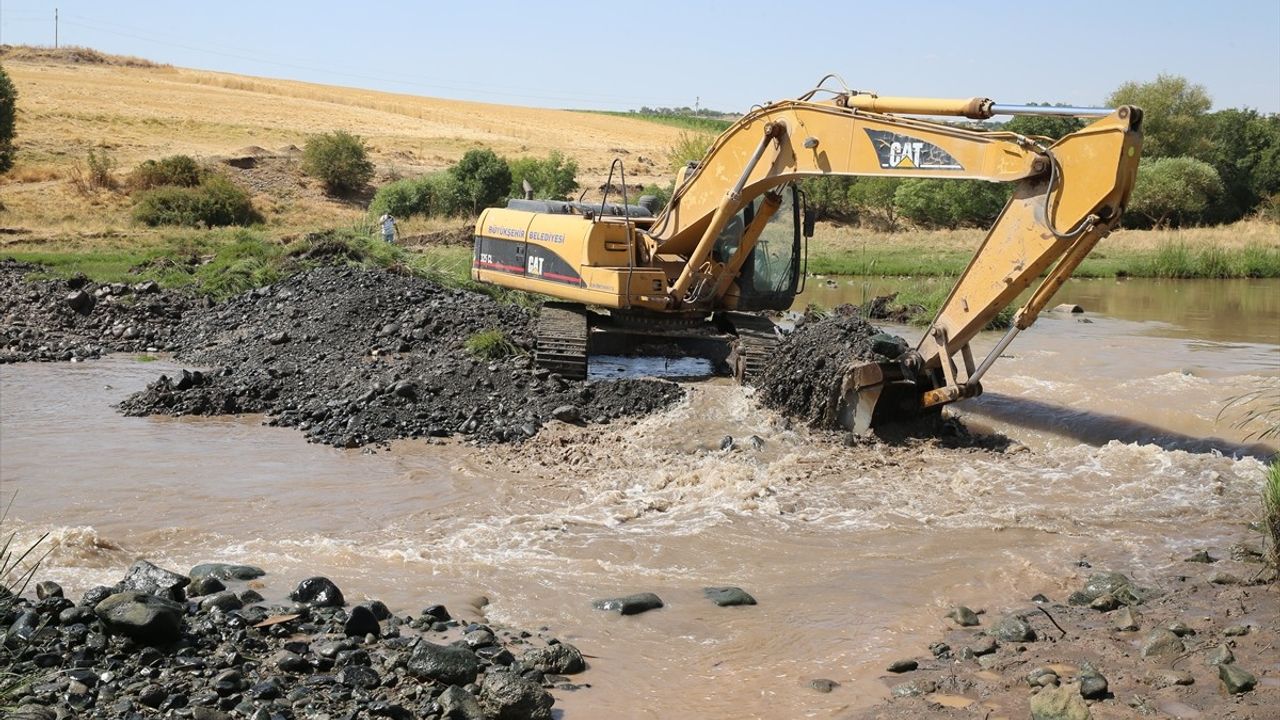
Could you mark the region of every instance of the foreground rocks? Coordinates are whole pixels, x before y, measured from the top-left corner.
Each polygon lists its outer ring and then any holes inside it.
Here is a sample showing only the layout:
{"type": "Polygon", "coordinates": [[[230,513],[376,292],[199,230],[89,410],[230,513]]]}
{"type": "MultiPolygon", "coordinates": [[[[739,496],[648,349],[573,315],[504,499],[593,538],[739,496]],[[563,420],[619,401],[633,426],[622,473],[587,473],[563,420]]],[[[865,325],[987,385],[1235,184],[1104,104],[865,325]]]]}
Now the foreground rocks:
{"type": "Polygon", "coordinates": [[[920,718],[1021,717],[1036,720],[1084,720],[1109,718],[1186,717],[1270,720],[1280,705],[1280,677],[1275,668],[1278,600],[1274,572],[1253,555],[1240,550],[1239,561],[1221,561],[1242,583],[1225,586],[1215,582],[1214,573],[1179,562],[1164,570],[1155,581],[1140,586],[1122,572],[1097,572],[1077,578],[1059,601],[1049,591],[1016,603],[987,620],[968,608],[958,607],[936,623],[943,636],[915,658],[892,659],[883,678],[891,699],[848,717],[860,720],[916,720],[920,718]],[[1095,602],[1103,596],[1125,599],[1116,604],[1095,602]]]}
{"type": "MultiPolygon", "coordinates": [[[[259,576],[262,570],[248,566],[198,566],[185,576],[145,562],[135,565],[117,586],[91,589],[78,604],[65,598],[55,583],[42,583],[41,599],[20,599],[0,609],[8,672],[33,679],[29,686],[16,691],[8,717],[33,718],[250,718],[254,719],[339,718],[550,720],[554,699],[547,688],[577,689],[562,676],[587,670],[582,653],[570,644],[520,631],[452,620],[444,606],[432,605],[418,615],[393,615],[377,600],[350,607],[335,584],[323,577],[310,578],[294,588],[292,603],[269,603],[242,578],[259,576]],[[209,578],[220,574],[229,587],[202,600],[185,597],[188,582],[174,583],[173,579],[209,578]],[[133,589],[143,577],[161,579],[151,593],[133,589]],[[234,599],[229,603],[208,603],[218,597],[234,599]]],[[[286,590],[253,580],[255,586],[283,598],[286,590]]]]}

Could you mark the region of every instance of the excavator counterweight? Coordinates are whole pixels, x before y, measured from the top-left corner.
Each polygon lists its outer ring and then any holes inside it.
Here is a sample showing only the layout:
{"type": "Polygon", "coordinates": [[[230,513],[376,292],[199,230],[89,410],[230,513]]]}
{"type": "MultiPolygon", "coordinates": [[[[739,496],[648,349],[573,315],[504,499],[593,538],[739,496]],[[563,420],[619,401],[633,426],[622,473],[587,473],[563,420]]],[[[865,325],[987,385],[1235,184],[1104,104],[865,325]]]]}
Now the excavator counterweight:
{"type": "Polygon", "coordinates": [[[722,359],[747,383],[778,340],[772,324],[753,311],[788,309],[804,285],[804,245],[814,221],[796,184],[803,179],[830,175],[979,180],[1013,183],[1013,194],[916,347],[896,357],[871,363],[850,359],[840,388],[842,424],[859,433],[897,417],[925,412],[981,393],[980,380],[1016,334],[1030,325],[1095,244],[1118,224],[1134,183],[1141,146],[1141,110],[1127,106],[1114,109],[1000,105],[986,98],[950,99],[886,97],[820,85],[799,98],[757,106],[717,137],[701,161],[681,171],[670,201],[659,211],[646,200],[639,205],[512,200],[508,208],[486,210],[477,221],[473,276],[476,280],[547,295],[560,301],[549,313],[548,336],[539,339],[538,358],[566,373],[586,373],[588,354],[608,337],[628,334],[693,345],[724,344],[722,359]],[[1058,140],[957,126],[930,118],[946,115],[985,120],[997,114],[1052,114],[1095,118],[1089,125],[1058,140]],[[971,342],[993,317],[1039,283],[1014,317],[1013,326],[980,363],[975,363],[971,342]]]}

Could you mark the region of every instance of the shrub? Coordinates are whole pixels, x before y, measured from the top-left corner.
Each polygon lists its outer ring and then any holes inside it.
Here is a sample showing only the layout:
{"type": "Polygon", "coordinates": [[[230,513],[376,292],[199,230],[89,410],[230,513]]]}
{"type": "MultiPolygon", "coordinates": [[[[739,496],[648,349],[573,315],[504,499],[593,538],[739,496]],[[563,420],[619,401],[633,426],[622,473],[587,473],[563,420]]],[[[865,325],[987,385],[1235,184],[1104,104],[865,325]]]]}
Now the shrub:
{"type": "Polygon", "coordinates": [[[543,159],[531,158],[519,158],[508,161],[511,175],[510,197],[523,197],[523,181],[527,180],[533,188],[534,196],[540,198],[564,200],[580,187],[575,178],[578,166],[575,160],[565,158],[559,151],[552,151],[549,156],[543,159]]]}
{"type": "Polygon", "coordinates": [[[1263,526],[1268,539],[1270,559],[1277,570],[1280,570],[1280,459],[1273,459],[1267,468],[1263,491],[1263,526]]]}
{"type": "Polygon", "coordinates": [[[186,155],[175,155],[156,160],[146,160],[130,173],[128,184],[133,191],[146,190],[163,186],[192,187],[199,185],[203,175],[202,169],[195,159],[186,155]]]}
{"type": "Polygon", "coordinates": [[[518,354],[519,348],[500,330],[492,329],[479,332],[467,338],[464,344],[467,350],[474,356],[481,359],[498,359],[518,354]]]}
{"type": "Polygon", "coordinates": [[[116,188],[116,183],[113,173],[117,164],[114,158],[105,150],[96,151],[90,148],[87,153],[84,165],[77,161],[73,164],[71,171],[71,183],[81,195],[91,195],[99,190],[116,188]]]}
{"type": "Polygon", "coordinates": [[[193,227],[207,227],[251,224],[262,219],[254,209],[247,193],[221,175],[209,175],[197,187],[179,187],[167,186],[145,191],[138,195],[133,213],[134,219],[149,226],[174,225],[193,227]]]}
{"type": "Polygon", "coordinates": [[[309,138],[304,149],[302,167],[304,173],[321,180],[331,194],[347,193],[361,188],[373,177],[374,165],[368,158],[367,147],[361,137],[340,130],[309,138]]]}
{"type": "Polygon", "coordinates": [[[480,208],[494,205],[507,194],[511,187],[512,177],[508,164],[489,149],[473,149],[466,152],[459,162],[449,168],[449,173],[457,183],[459,194],[464,204],[468,206],[471,213],[478,213],[480,208]]]}
{"type": "Polygon", "coordinates": [[[449,172],[440,172],[414,179],[402,180],[382,186],[376,193],[370,205],[370,213],[376,217],[386,213],[402,218],[415,215],[430,216],[446,216],[460,214],[466,207],[458,181],[449,172]]]}
{"type": "Polygon", "coordinates": [[[13,144],[13,139],[15,135],[15,124],[17,91],[4,69],[0,66],[0,172],[6,172],[13,166],[15,150],[13,144]]]}
{"type": "Polygon", "coordinates": [[[678,172],[690,162],[699,162],[704,158],[714,141],[716,136],[707,133],[686,131],[681,133],[675,145],[669,149],[668,154],[673,171],[678,172]]]}
{"type": "Polygon", "coordinates": [[[1128,207],[1132,211],[1145,217],[1158,227],[1170,221],[1180,221],[1203,212],[1215,198],[1222,194],[1223,186],[1216,170],[1210,165],[1202,161],[1187,157],[1167,157],[1169,158],[1144,159],[1140,162],[1138,174],[1128,207]]]}
{"type": "Polygon", "coordinates": [[[894,204],[900,215],[922,226],[949,228],[961,226],[973,226],[986,227],[993,223],[1011,194],[1011,188],[999,184],[979,181],[912,179],[903,181],[894,194],[894,204]]]}

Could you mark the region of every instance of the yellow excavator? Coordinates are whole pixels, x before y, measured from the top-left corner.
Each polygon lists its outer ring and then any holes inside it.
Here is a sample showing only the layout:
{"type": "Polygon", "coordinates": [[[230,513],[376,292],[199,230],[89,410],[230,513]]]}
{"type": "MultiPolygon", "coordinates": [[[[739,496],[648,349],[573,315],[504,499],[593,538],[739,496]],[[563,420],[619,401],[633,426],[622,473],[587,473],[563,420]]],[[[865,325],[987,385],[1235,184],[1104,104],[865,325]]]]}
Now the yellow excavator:
{"type": "Polygon", "coordinates": [[[1142,111],[1137,107],[1099,108],[998,104],[987,98],[955,99],[891,97],[850,89],[831,74],[799,98],[755,107],[719,136],[701,160],[680,170],[671,199],[660,211],[650,198],[594,203],[523,199],[483,211],[476,225],[472,275],[475,280],[553,297],[540,312],[535,358],[538,364],[565,377],[586,377],[588,354],[616,347],[618,338],[654,338],[725,346],[725,362],[748,384],[769,358],[779,338],[772,321],[755,311],[788,309],[804,285],[807,238],[813,236],[814,216],[805,206],[798,180],[829,175],[982,180],[1014,183],[1013,194],[916,347],[891,362],[848,362],[839,392],[841,424],[857,432],[982,393],[981,378],[1019,332],[1029,326],[1093,247],[1118,224],[1135,180],[1141,146],[1142,111]],[[955,116],[977,121],[1005,115],[1048,115],[1095,118],[1085,128],[1057,139],[961,127],[936,119],[955,116]],[[1016,314],[1011,328],[978,364],[969,343],[989,321],[1039,279],[1039,285],[1016,314]]]}

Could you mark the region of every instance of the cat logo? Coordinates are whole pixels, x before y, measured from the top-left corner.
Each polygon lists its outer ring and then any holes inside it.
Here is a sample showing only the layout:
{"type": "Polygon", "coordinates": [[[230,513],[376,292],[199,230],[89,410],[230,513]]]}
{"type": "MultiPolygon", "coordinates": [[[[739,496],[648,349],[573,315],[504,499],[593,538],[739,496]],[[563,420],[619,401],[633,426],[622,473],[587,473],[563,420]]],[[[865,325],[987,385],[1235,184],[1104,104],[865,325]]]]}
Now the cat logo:
{"type": "Polygon", "coordinates": [[[935,145],[914,137],[885,131],[866,129],[867,134],[877,154],[881,168],[905,170],[914,169],[941,170],[961,170],[965,169],[949,153],[935,145]]]}

